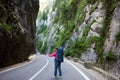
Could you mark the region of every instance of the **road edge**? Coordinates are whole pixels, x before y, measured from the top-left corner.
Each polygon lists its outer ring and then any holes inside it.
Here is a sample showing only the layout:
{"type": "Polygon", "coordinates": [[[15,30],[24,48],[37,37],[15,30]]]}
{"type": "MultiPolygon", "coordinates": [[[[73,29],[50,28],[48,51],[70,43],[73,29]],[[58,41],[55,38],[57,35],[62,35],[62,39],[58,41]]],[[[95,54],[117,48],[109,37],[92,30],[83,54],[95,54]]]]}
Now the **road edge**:
{"type": "Polygon", "coordinates": [[[20,63],[14,64],[13,65],[1,68],[0,69],[0,74],[3,73],[16,69],[26,65],[32,63],[35,59],[36,55],[34,53],[32,56],[31,54],[28,58],[28,60],[20,63]]]}
{"type": "Polygon", "coordinates": [[[113,79],[114,80],[119,80],[120,78],[120,77],[118,77],[107,72],[99,68],[94,66],[94,65],[87,63],[86,63],[82,61],[78,59],[80,58],[73,58],[67,57],[68,60],[71,60],[78,63],[83,64],[81,65],[86,66],[104,75],[113,79]]]}

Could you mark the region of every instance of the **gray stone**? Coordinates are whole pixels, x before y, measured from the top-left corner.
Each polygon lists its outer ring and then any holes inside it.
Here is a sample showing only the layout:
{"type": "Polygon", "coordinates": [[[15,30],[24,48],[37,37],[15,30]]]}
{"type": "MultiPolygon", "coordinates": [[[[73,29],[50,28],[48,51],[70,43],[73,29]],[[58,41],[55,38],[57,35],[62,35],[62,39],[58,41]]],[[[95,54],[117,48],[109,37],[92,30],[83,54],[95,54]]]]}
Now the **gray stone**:
{"type": "Polygon", "coordinates": [[[27,59],[29,55],[34,53],[36,41],[35,42],[36,38],[35,36],[36,30],[36,19],[39,8],[39,0],[7,0],[6,2],[3,0],[1,0],[0,3],[0,65],[1,63],[0,67],[6,66],[15,63],[21,62],[27,59]],[[8,26],[9,25],[11,26],[8,26]],[[9,29],[10,28],[12,29],[9,29]]]}
{"type": "Polygon", "coordinates": [[[120,74],[120,64],[119,66],[120,62],[120,56],[119,58],[120,54],[120,41],[116,42],[116,38],[115,37],[118,31],[119,33],[120,31],[120,1],[117,7],[116,7],[113,13],[112,20],[111,21],[110,28],[108,32],[109,32],[109,34],[106,40],[105,39],[104,48],[104,55],[108,55],[106,54],[110,51],[114,52],[112,53],[117,56],[116,61],[117,62],[113,62],[110,64],[107,65],[111,67],[113,67],[108,71],[111,73],[117,75],[115,76],[120,76],[117,74],[120,74]]]}
{"type": "Polygon", "coordinates": [[[120,31],[120,15],[119,14],[120,14],[120,2],[119,5],[115,8],[114,15],[113,14],[112,20],[110,25],[109,36],[106,40],[104,45],[104,51],[106,53],[109,52],[110,50],[113,50],[114,52],[119,53],[120,56],[120,52],[116,52],[120,50],[120,47],[119,46],[117,47],[116,45],[119,45],[119,44],[116,44],[115,40],[116,41],[115,37],[118,31],[119,32],[120,31]],[[119,50],[116,49],[119,49],[119,50]],[[116,47],[115,46],[116,46],[116,47]],[[117,51],[116,51],[117,50],[117,51]]]}
{"type": "Polygon", "coordinates": [[[97,55],[95,54],[94,49],[90,48],[82,54],[80,58],[82,61],[86,62],[90,61],[95,63],[97,59],[97,55]]]}

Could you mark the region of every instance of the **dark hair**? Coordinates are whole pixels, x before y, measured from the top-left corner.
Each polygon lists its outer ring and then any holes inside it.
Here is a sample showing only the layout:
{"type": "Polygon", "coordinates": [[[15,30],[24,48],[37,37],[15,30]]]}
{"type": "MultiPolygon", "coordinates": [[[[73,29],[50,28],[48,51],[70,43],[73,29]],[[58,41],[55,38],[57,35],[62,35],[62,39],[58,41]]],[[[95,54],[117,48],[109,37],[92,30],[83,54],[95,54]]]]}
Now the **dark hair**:
{"type": "Polygon", "coordinates": [[[58,48],[54,48],[57,49],[58,51],[58,48]]]}

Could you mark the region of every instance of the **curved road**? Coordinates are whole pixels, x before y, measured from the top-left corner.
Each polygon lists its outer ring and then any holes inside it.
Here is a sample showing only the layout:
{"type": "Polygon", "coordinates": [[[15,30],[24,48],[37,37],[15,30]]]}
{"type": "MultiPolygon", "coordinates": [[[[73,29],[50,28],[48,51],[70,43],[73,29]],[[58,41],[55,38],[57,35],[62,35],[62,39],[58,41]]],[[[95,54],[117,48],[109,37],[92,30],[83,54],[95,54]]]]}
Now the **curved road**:
{"type": "Polygon", "coordinates": [[[53,77],[54,69],[54,58],[51,58],[44,55],[38,55],[36,56],[34,61],[30,63],[25,65],[18,68],[13,69],[8,71],[2,72],[0,72],[0,80],[97,80],[85,71],[81,70],[79,69],[81,68],[78,68],[70,62],[67,60],[64,61],[64,63],[62,63],[62,70],[63,76],[61,77],[55,78],[53,77]]]}

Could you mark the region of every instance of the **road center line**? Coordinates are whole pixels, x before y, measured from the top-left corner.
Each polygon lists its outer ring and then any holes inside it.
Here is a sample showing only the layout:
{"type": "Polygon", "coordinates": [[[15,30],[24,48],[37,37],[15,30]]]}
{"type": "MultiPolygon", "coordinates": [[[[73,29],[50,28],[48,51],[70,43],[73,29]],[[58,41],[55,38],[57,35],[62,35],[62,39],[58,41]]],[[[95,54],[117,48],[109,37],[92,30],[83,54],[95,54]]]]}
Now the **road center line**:
{"type": "Polygon", "coordinates": [[[32,76],[29,80],[32,80],[40,73],[45,69],[49,62],[49,61],[46,57],[46,62],[47,60],[46,64],[42,67],[43,68],[39,70],[36,74],[32,76]]]}
{"type": "Polygon", "coordinates": [[[65,61],[76,69],[85,79],[86,80],[90,80],[82,71],[73,64],[67,60],[65,60],[65,61]]]}

